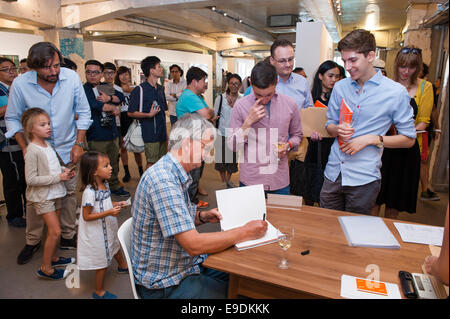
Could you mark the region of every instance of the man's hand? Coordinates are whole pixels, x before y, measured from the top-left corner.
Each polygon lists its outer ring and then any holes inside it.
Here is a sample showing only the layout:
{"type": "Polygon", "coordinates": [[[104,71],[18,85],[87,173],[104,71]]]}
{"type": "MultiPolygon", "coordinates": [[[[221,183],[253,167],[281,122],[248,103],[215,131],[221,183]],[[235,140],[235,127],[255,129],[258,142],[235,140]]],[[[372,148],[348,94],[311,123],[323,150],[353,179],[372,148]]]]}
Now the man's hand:
{"type": "Polygon", "coordinates": [[[201,213],[201,219],[204,221],[211,223],[218,223],[222,219],[222,215],[219,212],[217,208],[212,209],[207,211],[199,211],[199,219],[201,213]]]}
{"type": "Polygon", "coordinates": [[[322,140],[322,138],[319,132],[313,131],[312,133],[311,131],[311,135],[310,137],[312,141],[315,141],[322,140]]]}
{"type": "Polygon", "coordinates": [[[337,125],[337,131],[338,135],[341,139],[344,142],[348,142],[354,133],[355,129],[350,126],[349,126],[346,124],[341,124],[337,125]]]}
{"type": "Polygon", "coordinates": [[[81,158],[82,154],[83,156],[84,151],[82,147],[76,144],[75,144],[72,149],[70,155],[70,161],[75,164],[77,164],[81,158]]]}
{"type": "Polygon", "coordinates": [[[268,225],[266,221],[260,220],[254,220],[247,223],[243,226],[242,227],[245,231],[245,235],[243,239],[243,241],[257,239],[265,235],[268,225]]]}
{"type": "Polygon", "coordinates": [[[342,152],[347,154],[349,155],[353,155],[355,154],[364,148],[369,145],[373,145],[372,141],[374,136],[370,135],[363,135],[350,140],[348,143],[343,144],[340,148],[342,152]]]}
{"type": "Polygon", "coordinates": [[[260,104],[261,99],[258,99],[251,108],[247,117],[244,123],[245,128],[251,127],[253,124],[257,122],[265,116],[266,114],[265,106],[260,104]]]}
{"type": "Polygon", "coordinates": [[[112,98],[108,95],[107,95],[104,93],[100,91],[99,90],[99,94],[100,94],[96,99],[99,101],[103,103],[107,103],[112,102],[112,98]]]}
{"type": "Polygon", "coordinates": [[[151,107],[149,114],[148,112],[150,118],[154,117],[155,115],[159,113],[161,109],[160,108],[158,104],[155,108],[155,106],[153,103],[151,107]]]}

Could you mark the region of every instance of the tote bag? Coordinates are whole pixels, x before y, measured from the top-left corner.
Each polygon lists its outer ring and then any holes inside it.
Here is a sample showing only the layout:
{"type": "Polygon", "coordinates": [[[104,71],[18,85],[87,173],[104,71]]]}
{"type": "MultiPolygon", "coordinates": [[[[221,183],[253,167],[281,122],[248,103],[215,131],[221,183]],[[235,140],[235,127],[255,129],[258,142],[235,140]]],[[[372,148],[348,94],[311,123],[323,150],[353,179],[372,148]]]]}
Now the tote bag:
{"type": "MultiPolygon", "coordinates": [[[[134,119],[129,128],[128,129],[127,133],[124,137],[123,141],[125,146],[127,150],[131,152],[138,153],[144,152],[144,142],[142,138],[141,124],[138,119],[134,119]]],[[[143,89],[139,84],[140,92],[140,101],[139,112],[142,112],[143,96],[143,89]]]]}

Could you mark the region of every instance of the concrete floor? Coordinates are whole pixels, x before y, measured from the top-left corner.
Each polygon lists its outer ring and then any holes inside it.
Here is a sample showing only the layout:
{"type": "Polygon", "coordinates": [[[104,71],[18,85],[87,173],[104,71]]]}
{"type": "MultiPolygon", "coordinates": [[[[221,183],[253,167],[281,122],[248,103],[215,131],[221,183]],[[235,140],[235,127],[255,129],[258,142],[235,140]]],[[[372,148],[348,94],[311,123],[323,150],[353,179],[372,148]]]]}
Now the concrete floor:
{"type": "MultiPolygon", "coordinates": [[[[43,247],[33,256],[30,262],[24,265],[17,265],[16,260],[18,255],[25,243],[24,234],[26,230],[8,226],[5,216],[6,210],[4,205],[0,210],[1,217],[0,222],[0,298],[16,298],[20,299],[31,298],[55,298],[80,299],[91,298],[94,282],[95,271],[80,271],[80,288],[67,288],[65,280],[53,282],[36,278],[35,273],[41,264],[43,247]]],[[[441,200],[434,202],[426,202],[418,201],[416,214],[400,213],[399,218],[401,220],[416,222],[432,225],[443,226],[448,202],[448,193],[439,193],[441,200]]],[[[117,264],[114,259],[107,273],[105,283],[105,288],[120,298],[132,298],[129,276],[116,273],[117,264]]],[[[215,190],[226,188],[220,181],[220,177],[213,164],[206,164],[201,183],[202,187],[208,191],[208,196],[201,196],[201,199],[208,201],[211,209],[216,207],[215,190]]],[[[133,155],[129,154],[129,164],[132,177],[131,181],[125,184],[125,188],[133,195],[138,182],[138,172],[133,155]]],[[[120,224],[130,217],[130,208],[124,208],[118,218],[120,224]]],[[[200,227],[198,231],[219,231],[218,225],[205,225],[200,227]]],[[[58,255],[68,257],[76,257],[76,250],[66,251],[59,250],[58,255]]],[[[232,176],[233,183],[238,184],[238,173],[232,176]]],[[[121,164],[119,176],[121,181],[123,175],[123,168],[121,164]]],[[[385,213],[382,207],[381,216],[385,213]]],[[[79,193],[79,202],[82,200],[79,193]]]]}

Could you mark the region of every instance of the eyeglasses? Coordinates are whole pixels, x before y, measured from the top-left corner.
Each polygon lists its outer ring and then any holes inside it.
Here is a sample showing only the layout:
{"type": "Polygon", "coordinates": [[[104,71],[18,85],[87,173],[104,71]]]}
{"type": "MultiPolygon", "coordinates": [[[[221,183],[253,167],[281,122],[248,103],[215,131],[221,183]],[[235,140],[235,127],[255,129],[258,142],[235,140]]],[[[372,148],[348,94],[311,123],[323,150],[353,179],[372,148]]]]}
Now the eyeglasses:
{"type": "Polygon", "coordinates": [[[423,51],[419,48],[410,48],[404,47],[406,48],[401,49],[401,53],[407,54],[412,52],[414,54],[421,54],[421,51],[423,51]]]}
{"type": "Polygon", "coordinates": [[[281,64],[288,63],[292,62],[295,58],[296,57],[290,57],[286,59],[273,59],[277,62],[281,64]]]}
{"type": "Polygon", "coordinates": [[[16,73],[18,72],[18,68],[16,67],[8,67],[10,68],[6,68],[0,69],[0,72],[9,73],[16,73]]]}
{"type": "Polygon", "coordinates": [[[87,74],[85,75],[98,75],[102,72],[98,71],[92,71],[88,70],[84,72],[87,74]]]}

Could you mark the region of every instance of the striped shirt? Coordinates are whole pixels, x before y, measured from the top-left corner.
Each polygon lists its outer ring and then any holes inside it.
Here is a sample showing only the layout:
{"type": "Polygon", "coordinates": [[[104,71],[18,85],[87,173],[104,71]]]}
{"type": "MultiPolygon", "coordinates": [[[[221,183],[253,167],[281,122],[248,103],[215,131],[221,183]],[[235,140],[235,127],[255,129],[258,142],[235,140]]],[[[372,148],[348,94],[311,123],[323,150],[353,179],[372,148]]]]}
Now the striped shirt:
{"type": "Polygon", "coordinates": [[[187,190],[193,179],[188,175],[179,162],[170,152],[163,157],[144,173],[136,190],[134,201],[131,211],[133,217],[131,243],[131,259],[136,283],[150,289],[160,289],[177,285],[187,276],[200,273],[199,265],[206,259],[207,255],[202,255],[191,257],[177,241],[174,235],[195,229],[196,206],[191,203],[187,190]]]}

